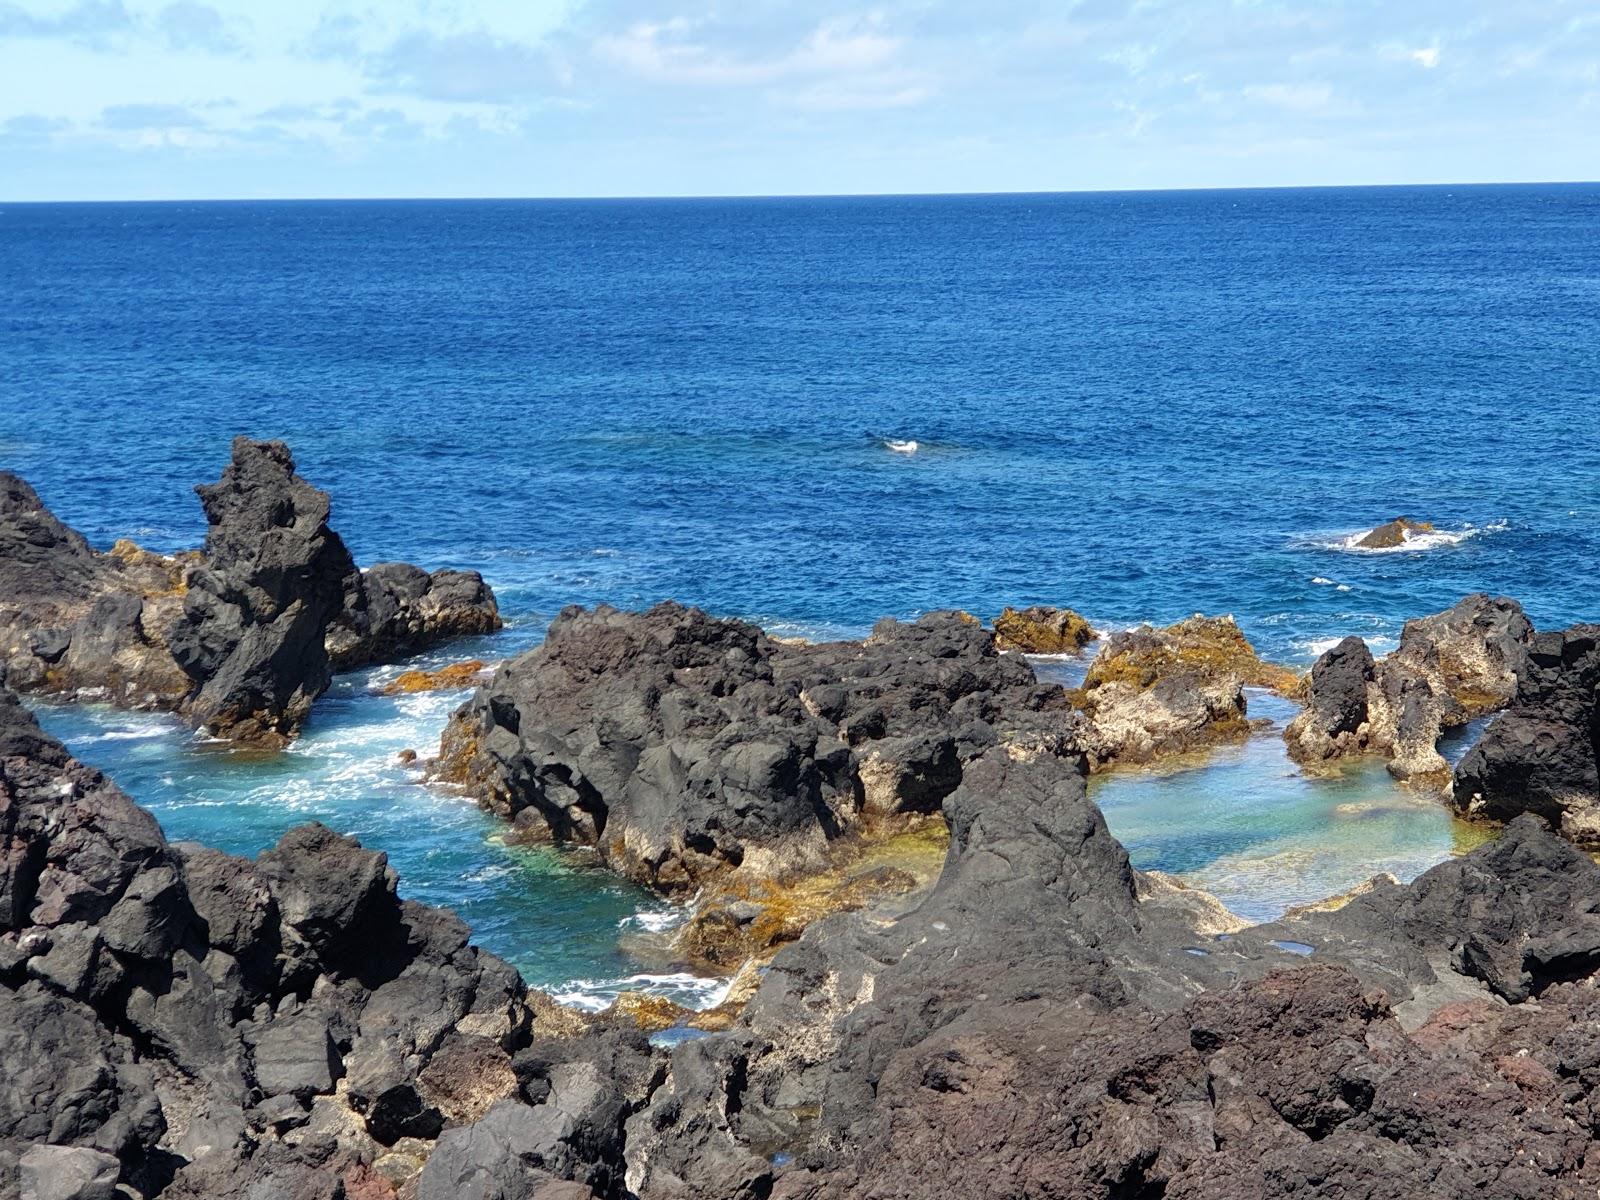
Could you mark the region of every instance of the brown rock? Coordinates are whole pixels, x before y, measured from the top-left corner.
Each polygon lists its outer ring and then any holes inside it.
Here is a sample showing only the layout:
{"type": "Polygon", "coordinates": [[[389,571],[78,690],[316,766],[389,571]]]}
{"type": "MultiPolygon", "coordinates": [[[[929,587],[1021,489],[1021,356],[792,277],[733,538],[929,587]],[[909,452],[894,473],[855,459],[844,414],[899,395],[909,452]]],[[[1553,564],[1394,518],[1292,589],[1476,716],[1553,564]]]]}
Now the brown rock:
{"type": "Polygon", "coordinates": [[[993,623],[998,646],[1002,649],[1034,654],[1074,654],[1082,650],[1096,636],[1087,620],[1071,609],[1035,606],[1022,610],[1006,607],[993,623]]]}
{"type": "Polygon", "coordinates": [[[384,695],[397,695],[442,690],[454,690],[474,686],[488,667],[484,661],[474,659],[451,664],[436,671],[409,670],[402,673],[384,687],[384,695]]]}
{"type": "Polygon", "coordinates": [[[1411,534],[1433,532],[1436,526],[1429,522],[1414,521],[1404,516],[1400,516],[1371,530],[1354,543],[1357,547],[1368,549],[1387,549],[1402,546],[1411,534]]]}

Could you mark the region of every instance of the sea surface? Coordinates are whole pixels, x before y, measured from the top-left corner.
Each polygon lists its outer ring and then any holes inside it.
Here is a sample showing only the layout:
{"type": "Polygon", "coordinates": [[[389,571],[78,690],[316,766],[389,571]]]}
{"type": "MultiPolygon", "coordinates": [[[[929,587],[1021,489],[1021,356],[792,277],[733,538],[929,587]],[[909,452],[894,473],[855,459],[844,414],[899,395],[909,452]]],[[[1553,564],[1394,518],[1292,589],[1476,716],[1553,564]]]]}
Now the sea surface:
{"type": "MultiPolygon", "coordinates": [[[[641,606],[669,596],[801,636],[860,635],[879,617],[957,606],[990,617],[1006,604],[1071,604],[1103,628],[1231,611],[1264,655],[1301,666],[1346,633],[1392,649],[1402,624],[1479,589],[1516,596],[1542,629],[1600,615],[1600,186],[1566,185],[835,199],[0,205],[0,459],[101,547],[124,535],[163,552],[198,545],[205,525],[191,485],[216,477],[235,433],[287,439],[305,476],[333,494],[334,522],[359,560],[478,568],[498,590],[509,630],[429,657],[503,656],[534,644],[566,603],[641,606]],[[1350,536],[1401,513],[1436,523],[1440,533],[1395,553],[1354,551],[1350,536]]],[[[570,853],[506,849],[493,821],[456,796],[423,788],[393,757],[400,748],[430,749],[457,695],[388,699],[377,693],[393,669],[342,677],[292,752],[267,758],[218,752],[160,717],[46,708],[46,725],[157,813],[169,834],[251,854],[313,816],[390,853],[408,895],[452,906],[532,980],[592,1006],[626,986],[707,1002],[718,984],[684,976],[659,946],[676,913],[570,853]]],[[[1351,886],[1379,869],[1409,877],[1472,840],[1437,804],[1393,787],[1379,766],[1311,781],[1267,734],[1199,765],[1097,781],[1095,795],[1138,865],[1178,872],[1254,918],[1351,886]]],[[[1258,711],[1281,722],[1289,712],[1260,696],[1258,711]]]]}

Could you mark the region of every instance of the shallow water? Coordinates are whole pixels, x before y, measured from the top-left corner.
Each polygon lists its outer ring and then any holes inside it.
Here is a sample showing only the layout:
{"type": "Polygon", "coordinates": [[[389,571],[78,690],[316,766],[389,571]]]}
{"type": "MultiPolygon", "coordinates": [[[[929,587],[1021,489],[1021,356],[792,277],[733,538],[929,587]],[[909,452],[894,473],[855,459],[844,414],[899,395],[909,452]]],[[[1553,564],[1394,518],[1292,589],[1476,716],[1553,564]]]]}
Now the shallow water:
{"type": "MultiPolygon", "coordinates": [[[[1388,873],[1405,882],[1446,858],[1483,842],[1486,830],[1455,819],[1435,794],[1395,786],[1380,762],[1366,760],[1326,777],[1303,772],[1287,756],[1280,730],[1294,707],[1264,692],[1249,693],[1252,716],[1274,718],[1274,729],[1175,768],[1115,773],[1092,780],[1090,790],[1114,835],[1125,844],[1134,867],[1165,871],[1213,894],[1236,914],[1255,921],[1274,920],[1288,908],[1341,893],[1377,874],[1388,873]]],[[[1447,738],[1442,749],[1453,762],[1469,743],[1471,730],[1447,738]]]]}
{"type": "MultiPolygon", "coordinates": [[[[1516,595],[1542,628],[1593,616],[1600,543],[1600,187],[1575,185],[829,200],[0,206],[0,465],[22,472],[60,515],[103,546],[124,535],[165,551],[197,545],[205,528],[190,485],[216,476],[234,433],[288,438],[306,476],[333,494],[335,524],[363,563],[389,558],[482,569],[514,626],[499,638],[433,657],[502,656],[534,642],[567,602],[638,606],[671,596],[791,634],[861,634],[879,617],[954,605],[991,617],[1004,603],[1069,603],[1105,627],[1231,610],[1265,655],[1300,665],[1349,632],[1391,649],[1404,622],[1479,588],[1516,595]],[[1440,535],[1394,553],[1353,550],[1349,535],[1401,513],[1438,523],[1440,535]]],[[[432,748],[450,698],[381,699],[359,675],[318,705],[305,743],[275,762],[216,753],[157,721],[81,710],[48,712],[50,727],[156,811],[170,834],[252,853],[312,815],[391,853],[408,894],[451,905],[536,982],[570,984],[590,998],[641,972],[684,997],[701,993],[648,945],[617,942],[666,910],[574,857],[506,850],[490,820],[456,797],[422,790],[392,759],[400,747],[432,748]]],[[[1138,863],[1179,872],[1254,916],[1352,885],[1378,869],[1413,874],[1460,844],[1448,815],[1364,767],[1333,781],[1300,778],[1268,735],[1195,769],[1098,781],[1095,792],[1138,863]]]]}

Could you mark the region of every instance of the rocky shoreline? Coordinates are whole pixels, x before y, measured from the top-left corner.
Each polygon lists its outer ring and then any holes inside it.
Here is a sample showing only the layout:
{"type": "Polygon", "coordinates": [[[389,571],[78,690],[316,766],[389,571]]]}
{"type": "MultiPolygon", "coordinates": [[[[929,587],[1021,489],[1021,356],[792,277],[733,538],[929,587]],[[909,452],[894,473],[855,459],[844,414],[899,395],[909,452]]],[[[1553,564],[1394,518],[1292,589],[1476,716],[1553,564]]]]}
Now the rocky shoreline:
{"type": "Polygon", "coordinates": [[[1354,637],[1321,655],[1308,676],[1262,661],[1230,617],[1200,617],[1100,638],[1070,609],[1008,609],[989,627],[958,611],[880,622],[865,640],[800,644],[669,601],[644,612],[564,609],[540,646],[488,670],[481,661],[395,681],[395,691],[478,684],[451,720],[429,770],[505,820],[511,838],[588,847],[617,873],[694,905],[677,943],[684,957],[735,976],[724,1004],[702,1015],[633,997],[590,1019],[533,992],[448,912],[399,899],[385,857],[319,825],[299,826],[253,862],[166,840],[150,814],[42,732],[12,690],[172,710],[214,735],[269,748],[292,739],[335,669],[400,658],[450,636],[499,627],[494,595],[477,575],[384,564],[360,572],[283,445],[237,440],[220,482],[198,488],[210,527],[204,550],[167,559],[123,543],[102,554],[54,518],[21,479],[0,483],[0,957],[0,1197],[286,1197],[335,1200],[928,1197],[965,1185],[979,1194],[1145,1200],[1210,1197],[1577,1197],[1600,1187],[1600,1158],[1587,1151],[1600,1118],[1600,869],[1581,849],[1600,845],[1600,626],[1537,633],[1515,602],[1478,595],[1407,626],[1396,651],[1378,660],[1354,637]],[[1133,869],[1086,791],[1091,773],[1141,766],[1249,737],[1256,688],[1304,704],[1284,734],[1290,755],[1312,772],[1373,756],[1468,817],[1505,824],[1501,837],[1404,885],[1379,877],[1341,899],[1250,928],[1203,893],[1133,869]],[[1077,688],[1040,680],[1024,653],[1073,654],[1095,651],[1077,688]],[[1499,713],[1452,773],[1436,747],[1445,730],[1499,713]]]}
{"type": "Polygon", "coordinates": [[[204,549],[164,558],[123,540],[103,554],[52,514],[25,480],[0,471],[0,670],[14,690],[176,712],[214,736],[245,745],[279,748],[291,741],[335,671],[406,657],[452,636],[496,631],[502,625],[493,593],[476,572],[422,570],[409,564],[385,563],[361,571],[330,524],[330,498],[299,477],[287,446],[239,437],[218,482],[196,487],[209,526],[204,549]]]}

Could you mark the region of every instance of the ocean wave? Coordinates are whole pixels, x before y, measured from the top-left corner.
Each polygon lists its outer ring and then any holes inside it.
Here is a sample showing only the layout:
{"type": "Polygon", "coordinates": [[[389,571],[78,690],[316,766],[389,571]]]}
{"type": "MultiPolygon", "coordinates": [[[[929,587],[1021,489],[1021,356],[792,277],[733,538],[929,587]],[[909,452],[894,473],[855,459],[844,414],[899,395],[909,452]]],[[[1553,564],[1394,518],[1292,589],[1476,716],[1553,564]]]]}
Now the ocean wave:
{"type": "Polygon", "coordinates": [[[623,928],[636,928],[644,932],[656,934],[666,932],[681,924],[686,914],[686,910],[676,909],[664,911],[641,911],[621,919],[618,924],[623,928]]]}
{"type": "Polygon", "coordinates": [[[905,455],[913,455],[917,453],[920,447],[918,441],[911,439],[901,440],[884,438],[882,442],[884,448],[894,453],[905,455]]]}
{"type": "Polygon", "coordinates": [[[550,995],[559,1003],[588,1012],[597,1013],[609,1008],[622,993],[629,992],[668,999],[684,1007],[701,1011],[714,1008],[725,1000],[732,983],[730,977],[702,977],[683,971],[661,974],[642,973],[610,980],[572,980],[550,995]]]}

